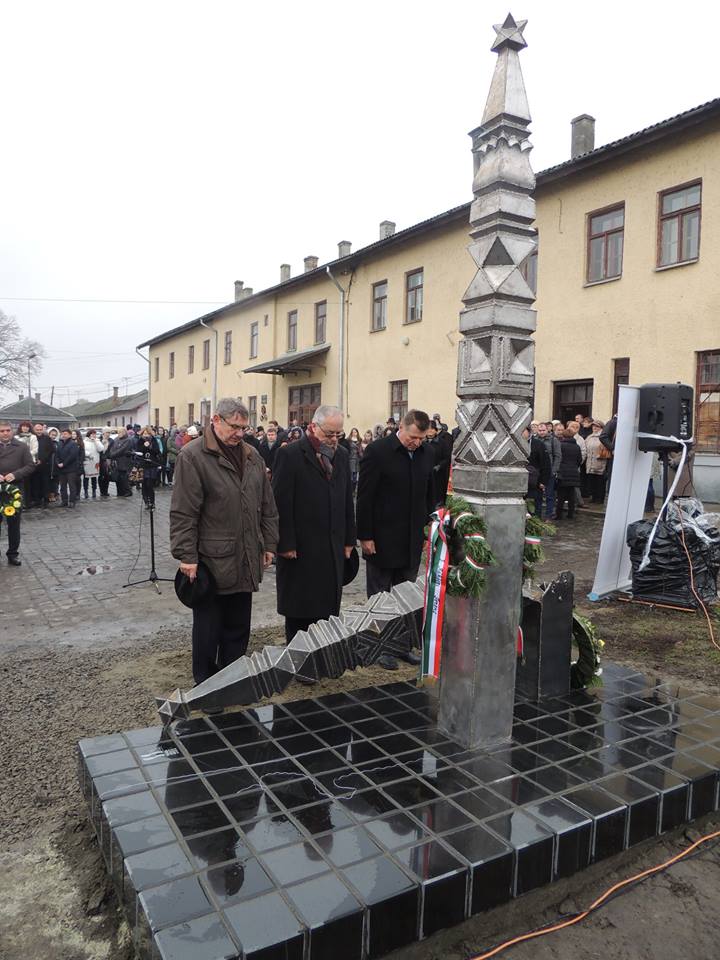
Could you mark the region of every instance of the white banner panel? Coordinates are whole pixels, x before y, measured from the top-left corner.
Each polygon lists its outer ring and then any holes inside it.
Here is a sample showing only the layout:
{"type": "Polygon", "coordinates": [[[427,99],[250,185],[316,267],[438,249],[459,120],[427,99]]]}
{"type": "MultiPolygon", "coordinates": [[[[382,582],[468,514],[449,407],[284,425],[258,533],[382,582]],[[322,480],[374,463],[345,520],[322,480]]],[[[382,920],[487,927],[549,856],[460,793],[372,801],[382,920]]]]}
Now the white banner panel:
{"type": "Polygon", "coordinates": [[[621,385],[619,391],[617,429],[615,440],[612,474],[594,583],[588,599],[597,600],[613,591],[629,589],[631,582],[631,567],[628,547],[626,543],[626,532],[629,524],[644,517],[644,508],[653,461],[653,453],[638,451],[639,387],[621,385]]]}

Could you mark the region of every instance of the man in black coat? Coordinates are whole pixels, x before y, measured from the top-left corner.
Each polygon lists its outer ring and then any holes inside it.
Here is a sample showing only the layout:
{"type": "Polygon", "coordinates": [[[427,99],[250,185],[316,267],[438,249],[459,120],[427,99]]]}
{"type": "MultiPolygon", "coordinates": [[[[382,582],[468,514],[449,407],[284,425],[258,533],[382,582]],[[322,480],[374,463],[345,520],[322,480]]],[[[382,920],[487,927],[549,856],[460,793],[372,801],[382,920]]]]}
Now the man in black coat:
{"type": "MultiPolygon", "coordinates": [[[[397,433],[377,440],[368,446],[360,463],[357,506],[358,534],[366,564],[368,597],[382,591],[389,591],[394,584],[416,580],[424,541],[424,529],[429,515],[434,508],[433,470],[435,459],[431,448],[423,444],[429,429],[429,418],[424,411],[410,410],[402,420],[397,433]]],[[[377,662],[389,669],[397,669],[397,664],[391,657],[383,657],[377,662]]],[[[409,662],[420,662],[416,655],[409,654],[409,662]]]]}
{"type": "MultiPolygon", "coordinates": [[[[13,428],[9,421],[0,420],[0,483],[6,483],[14,486],[20,485],[33,474],[34,467],[33,459],[28,446],[13,437],[13,428]]],[[[0,513],[0,525],[3,519],[7,521],[8,539],[8,548],[6,554],[9,566],[21,566],[21,562],[18,556],[20,541],[20,529],[21,511],[17,511],[11,516],[5,517],[0,513]]]]}
{"type": "Polygon", "coordinates": [[[271,475],[272,476],[276,457],[281,445],[278,437],[277,428],[271,424],[268,427],[264,437],[259,444],[258,451],[271,475]]]}
{"type": "Polygon", "coordinates": [[[343,414],[337,407],[319,406],[301,440],[281,448],[275,458],[272,485],[279,515],[279,539],[276,564],[277,584],[277,610],[285,619],[286,640],[288,644],[299,630],[305,630],[313,623],[340,613],[345,559],[350,556],[356,542],[356,533],[348,453],[337,444],[343,429],[343,414]]]}
{"type": "Polygon", "coordinates": [[[55,443],[45,431],[42,424],[38,423],[34,427],[34,432],[38,440],[38,447],[36,468],[31,478],[30,483],[33,504],[47,508],[50,489],[50,480],[56,445],[55,443]]]}
{"type": "Polygon", "coordinates": [[[82,457],[80,447],[76,441],[71,438],[71,433],[69,429],[63,429],[56,453],[56,466],[60,479],[60,492],[63,507],[75,507],[79,489],[79,477],[82,466],[82,457]]]}
{"type": "Polygon", "coordinates": [[[551,475],[551,461],[544,442],[538,437],[532,434],[527,427],[523,432],[523,436],[529,445],[528,470],[528,498],[534,500],[535,506],[535,514],[538,518],[542,518],[542,507],[543,495],[551,475]]]}

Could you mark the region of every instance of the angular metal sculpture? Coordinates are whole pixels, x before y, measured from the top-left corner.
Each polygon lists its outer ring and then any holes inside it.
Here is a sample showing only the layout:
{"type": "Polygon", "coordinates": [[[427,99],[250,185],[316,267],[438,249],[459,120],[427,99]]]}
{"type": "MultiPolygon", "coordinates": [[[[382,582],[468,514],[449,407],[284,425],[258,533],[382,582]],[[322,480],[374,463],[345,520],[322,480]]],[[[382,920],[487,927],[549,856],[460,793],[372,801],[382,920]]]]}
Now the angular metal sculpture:
{"type": "Polygon", "coordinates": [[[391,592],[374,595],[364,604],[352,607],[339,616],[313,624],[307,631],[299,632],[288,646],[265,646],[262,650],[239,659],[187,692],[177,690],[167,698],[156,698],[159,713],[164,724],[195,711],[250,704],[283,691],[293,679],[318,680],[328,677],[339,678],[346,670],[373,664],[383,654],[400,655],[421,644],[424,584],[422,577],[415,582],[406,582],[392,588],[391,592]]]}
{"type": "Polygon", "coordinates": [[[534,596],[523,595],[522,627],[523,633],[523,658],[517,661],[516,676],[516,688],[518,695],[534,701],[546,698],[567,696],[570,691],[570,671],[573,629],[573,610],[574,576],[571,571],[564,571],[546,588],[534,596]]]}
{"type": "Polygon", "coordinates": [[[508,16],[503,24],[494,26],[497,36],[492,48],[498,57],[481,125],[472,134],[474,173],[469,251],[478,269],[462,300],[457,388],[460,434],[456,442],[453,486],[485,518],[497,565],[488,571],[488,584],[482,603],[448,597],[440,683],[440,728],[469,747],[498,743],[511,736],[517,628],[521,610],[522,563],[527,487],[527,446],[521,434],[530,421],[534,374],[534,345],[531,337],[536,325],[533,291],[525,279],[524,266],[536,251],[534,188],[535,180],[529,161],[529,110],[517,51],[527,46],[522,34],[526,23],[508,16]]]}

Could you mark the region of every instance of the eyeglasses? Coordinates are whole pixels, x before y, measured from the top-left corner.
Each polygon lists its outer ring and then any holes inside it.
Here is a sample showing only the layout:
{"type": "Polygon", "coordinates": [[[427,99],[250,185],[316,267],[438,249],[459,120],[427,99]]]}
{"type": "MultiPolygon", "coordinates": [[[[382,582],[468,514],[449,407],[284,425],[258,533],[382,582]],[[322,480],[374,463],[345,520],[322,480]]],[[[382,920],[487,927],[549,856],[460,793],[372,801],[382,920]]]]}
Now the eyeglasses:
{"type": "Polygon", "coordinates": [[[223,415],[217,414],[220,419],[229,427],[231,428],[232,432],[237,433],[245,431],[249,425],[247,423],[239,424],[234,424],[229,422],[223,415]]]}
{"type": "Polygon", "coordinates": [[[316,423],[316,429],[318,429],[323,435],[329,439],[334,438],[339,438],[342,436],[344,431],[327,431],[316,423]]]}

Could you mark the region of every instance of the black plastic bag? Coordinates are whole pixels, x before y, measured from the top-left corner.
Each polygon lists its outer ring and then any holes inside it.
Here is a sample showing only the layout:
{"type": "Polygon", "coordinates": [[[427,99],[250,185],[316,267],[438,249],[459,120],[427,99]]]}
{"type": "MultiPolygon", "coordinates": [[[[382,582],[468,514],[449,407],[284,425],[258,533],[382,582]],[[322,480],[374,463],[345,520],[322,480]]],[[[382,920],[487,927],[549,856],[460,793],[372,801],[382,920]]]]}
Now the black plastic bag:
{"type": "Polygon", "coordinates": [[[657,602],[674,603],[698,608],[699,604],[691,588],[690,565],[682,542],[681,528],[684,534],[685,544],[691,557],[694,588],[705,604],[717,599],[717,578],[720,567],[720,532],[715,528],[706,529],[701,534],[692,523],[682,526],[664,521],[659,522],[650,551],[648,564],[640,571],[640,566],[653,525],[652,521],[642,520],[628,525],[627,540],[632,568],[632,592],[635,597],[657,602]]]}

